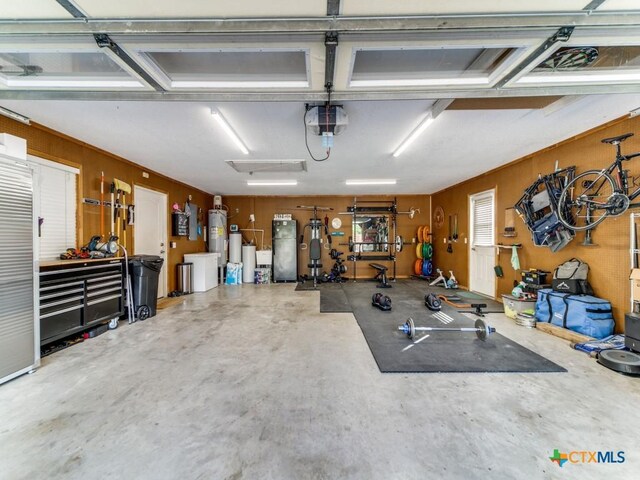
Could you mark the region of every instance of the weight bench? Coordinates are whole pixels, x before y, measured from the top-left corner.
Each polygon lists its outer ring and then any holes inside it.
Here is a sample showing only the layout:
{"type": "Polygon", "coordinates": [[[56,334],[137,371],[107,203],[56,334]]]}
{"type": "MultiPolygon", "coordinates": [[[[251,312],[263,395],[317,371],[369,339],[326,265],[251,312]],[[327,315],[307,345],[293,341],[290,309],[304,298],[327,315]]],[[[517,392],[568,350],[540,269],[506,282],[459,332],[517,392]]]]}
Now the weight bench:
{"type": "Polygon", "coordinates": [[[371,263],[368,265],[378,271],[376,275],[375,274],[374,280],[378,280],[381,282],[376,286],[379,288],[392,288],[392,285],[388,284],[387,273],[388,267],[380,264],[375,263],[371,263]]]}

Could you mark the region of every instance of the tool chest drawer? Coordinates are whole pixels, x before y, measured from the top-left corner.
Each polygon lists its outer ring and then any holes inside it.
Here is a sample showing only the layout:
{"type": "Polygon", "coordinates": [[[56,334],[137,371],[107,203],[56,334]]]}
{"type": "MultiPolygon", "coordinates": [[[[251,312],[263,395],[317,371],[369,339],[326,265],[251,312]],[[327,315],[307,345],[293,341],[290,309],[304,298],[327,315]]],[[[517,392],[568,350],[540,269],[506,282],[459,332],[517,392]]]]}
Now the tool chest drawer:
{"type": "Polygon", "coordinates": [[[42,263],[40,267],[40,287],[39,291],[41,346],[69,335],[79,332],[99,323],[103,323],[121,316],[124,312],[124,264],[122,259],[91,260],[51,262],[42,263]]]}

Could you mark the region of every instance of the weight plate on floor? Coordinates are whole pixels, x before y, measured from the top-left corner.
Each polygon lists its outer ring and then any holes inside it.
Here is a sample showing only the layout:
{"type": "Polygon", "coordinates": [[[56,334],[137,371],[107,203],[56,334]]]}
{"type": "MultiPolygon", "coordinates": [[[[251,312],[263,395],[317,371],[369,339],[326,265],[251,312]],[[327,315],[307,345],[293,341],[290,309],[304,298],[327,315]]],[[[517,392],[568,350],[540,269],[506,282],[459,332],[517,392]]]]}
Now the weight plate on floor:
{"type": "Polygon", "coordinates": [[[416,247],[416,254],[419,259],[421,259],[423,258],[422,251],[422,243],[418,243],[418,244],[416,247]]]}
{"type": "Polygon", "coordinates": [[[483,341],[486,339],[487,333],[487,329],[486,325],[482,319],[477,319],[475,323],[475,328],[477,329],[476,334],[479,339],[483,341]]]}
{"type": "Polygon", "coordinates": [[[407,322],[409,326],[409,331],[407,334],[410,339],[413,339],[415,336],[415,326],[414,322],[412,318],[408,318],[407,322]]]}
{"type": "Polygon", "coordinates": [[[417,259],[414,264],[414,273],[417,275],[421,275],[422,273],[422,268],[423,260],[419,259],[417,259]]]}

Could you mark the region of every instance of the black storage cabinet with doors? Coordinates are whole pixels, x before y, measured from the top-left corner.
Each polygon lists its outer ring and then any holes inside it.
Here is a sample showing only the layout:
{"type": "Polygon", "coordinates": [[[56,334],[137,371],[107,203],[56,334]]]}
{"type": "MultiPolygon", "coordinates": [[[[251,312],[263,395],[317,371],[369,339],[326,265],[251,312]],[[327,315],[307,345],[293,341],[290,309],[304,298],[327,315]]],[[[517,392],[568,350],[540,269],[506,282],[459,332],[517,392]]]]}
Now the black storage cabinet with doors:
{"type": "Polygon", "coordinates": [[[160,256],[152,255],[138,255],[129,257],[129,274],[131,279],[135,317],[139,320],[143,320],[156,315],[159,275],[163,265],[163,260],[160,256]]]}
{"type": "Polygon", "coordinates": [[[39,275],[40,343],[43,345],[84,330],[96,325],[113,321],[117,324],[117,319],[124,314],[124,260],[119,258],[111,259],[41,262],[39,275]]]}

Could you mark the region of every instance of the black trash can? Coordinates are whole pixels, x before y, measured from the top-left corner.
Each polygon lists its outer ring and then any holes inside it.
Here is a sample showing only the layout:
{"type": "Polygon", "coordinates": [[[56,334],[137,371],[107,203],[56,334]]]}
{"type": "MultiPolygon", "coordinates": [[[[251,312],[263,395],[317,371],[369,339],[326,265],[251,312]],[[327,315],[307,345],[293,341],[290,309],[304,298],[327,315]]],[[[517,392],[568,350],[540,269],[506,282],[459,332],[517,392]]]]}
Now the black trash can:
{"type": "Polygon", "coordinates": [[[155,255],[138,255],[129,257],[129,274],[131,279],[135,317],[139,320],[143,320],[156,315],[158,284],[159,274],[163,264],[163,259],[155,255]]]}

